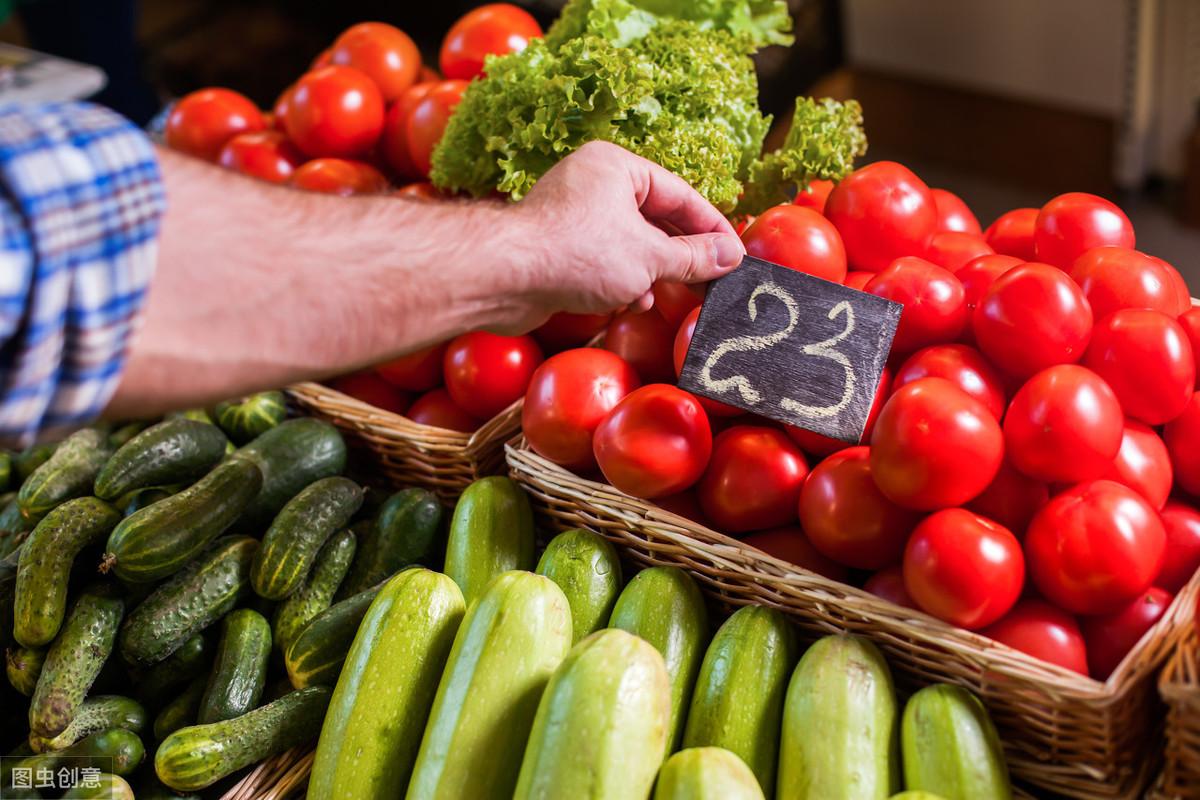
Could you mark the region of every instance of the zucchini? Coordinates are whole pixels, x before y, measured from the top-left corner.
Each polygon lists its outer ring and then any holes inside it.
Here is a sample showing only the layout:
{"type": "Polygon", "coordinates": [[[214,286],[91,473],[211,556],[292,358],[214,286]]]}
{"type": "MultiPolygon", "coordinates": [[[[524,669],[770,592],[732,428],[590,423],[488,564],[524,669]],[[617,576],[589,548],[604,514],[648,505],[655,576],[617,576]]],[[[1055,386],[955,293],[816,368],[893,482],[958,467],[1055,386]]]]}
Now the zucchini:
{"type": "Polygon", "coordinates": [[[249,591],[249,569],[258,542],[252,538],[231,536],[219,539],[183,569],[160,586],[131,612],[121,631],[119,644],[122,656],[128,663],[147,666],[163,660],[191,638],[234,608],[249,591]]]}
{"type": "Polygon", "coordinates": [[[139,433],[123,445],[108,459],[95,478],[94,491],[96,496],[110,501],[136,490],[178,483],[190,483],[202,477],[224,457],[227,440],[218,428],[210,424],[182,418],[164,421],[139,433]]]}
{"type": "Polygon", "coordinates": [[[7,677],[11,686],[26,697],[31,696],[41,673],[46,656],[46,650],[42,648],[29,648],[21,646],[15,646],[6,650],[5,656],[7,677]]]}
{"type": "Polygon", "coordinates": [[[281,391],[266,391],[235,400],[218,403],[214,410],[213,416],[217,424],[236,445],[243,445],[283,422],[287,414],[286,399],[281,391]]]}
{"type": "Polygon", "coordinates": [[[105,432],[94,428],[85,428],[72,434],[58,446],[51,456],[26,479],[19,490],[17,498],[23,515],[30,520],[39,520],[55,507],[69,500],[91,494],[96,476],[112,452],[105,432]]]}
{"type": "Polygon", "coordinates": [[[337,681],[348,652],[363,618],[382,585],[380,585],[338,602],[316,616],[299,631],[285,653],[285,666],[292,685],[297,689],[315,685],[333,686],[337,681]]]}
{"type": "Polygon", "coordinates": [[[464,603],[458,587],[444,575],[421,568],[401,571],[384,584],[361,623],[337,684],[319,740],[307,794],[313,800],[372,800],[398,797],[409,778],[438,683],[464,612],[464,603]]]}
{"type": "Polygon", "coordinates": [[[255,527],[267,525],[287,502],[305,487],[318,480],[342,473],[345,468],[347,452],[344,440],[336,428],[324,421],[305,417],[288,420],[269,430],[235,452],[234,458],[249,460],[258,466],[263,476],[262,490],[244,513],[246,523],[255,527]]]}
{"type": "Polygon", "coordinates": [[[172,733],[185,727],[196,724],[197,717],[204,694],[206,680],[199,677],[192,680],[183,691],[162,708],[153,723],[153,732],[156,740],[160,742],[164,740],[172,733]]]}
{"type": "Polygon", "coordinates": [[[436,569],[443,544],[442,533],[445,511],[435,494],[427,489],[409,488],[395,493],[384,502],[360,543],[360,549],[341,594],[348,596],[377,584],[404,567],[418,563],[436,569]]]}
{"type": "Polygon", "coordinates": [[[131,786],[122,776],[106,773],[102,773],[98,776],[83,779],[62,796],[62,800],[135,800],[135,795],[131,786]]]}
{"type": "Polygon", "coordinates": [[[572,645],[571,611],[565,595],[552,580],[529,572],[511,571],[497,577],[463,618],[439,684],[408,787],[407,800],[433,800],[437,798],[510,798],[516,783],[521,758],[542,690],[572,645]]]}
{"type": "Polygon", "coordinates": [[[732,752],[751,769],[763,794],[774,796],[780,729],[787,683],[798,658],[798,645],[792,628],[780,612],[760,606],[745,606],[734,613],[718,630],[705,654],[691,699],[683,741],[684,748],[716,747],[732,752]]]}
{"type": "Polygon", "coordinates": [[[177,791],[185,792],[203,789],[236,771],[310,740],[318,734],[332,692],[326,687],[311,687],[295,691],[273,702],[230,720],[188,727],[175,731],[159,745],[154,761],[156,774],[165,785],[177,791]]]}
{"type": "Polygon", "coordinates": [[[170,576],[199,554],[214,539],[231,526],[256,495],[261,485],[261,474],[253,464],[243,460],[231,460],[220,465],[188,489],[140,510],[120,521],[108,538],[105,563],[122,580],[137,583],[148,583],[170,576]]]}
{"type": "Polygon", "coordinates": [[[13,464],[16,471],[18,480],[23,483],[34,472],[51,457],[60,443],[43,443],[30,446],[13,456],[13,464]]]}
{"type": "Polygon", "coordinates": [[[521,765],[513,800],[557,800],[561,798],[587,798],[591,800],[623,800],[648,797],[666,748],[671,702],[670,680],[660,653],[646,641],[620,630],[608,629],[592,634],[574,646],[552,676],[540,700],[521,765]]]}
{"type": "Polygon", "coordinates": [[[60,632],[50,647],[30,702],[29,719],[31,732],[41,737],[54,737],[64,732],[77,714],[87,694],[113,649],[124,610],[124,600],[110,592],[110,587],[101,586],[83,592],[73,606],[60,632]]]}
{"type": "Polygon", "coordinates": [[[335,534],[324,544],[318,553],[312,571],[301,587],[280,604],[274,616],[273,631],[274,642],[280,653],[285,652],[303,627],[317,615],[328,608],[349,570],[355,555],[357,544],[355,533],[347,529],[335,534]]]}
{"type": "Polygon", "coordinates": [[[958,686],[939,684],[922,688],[910,698],[903,712],[901,739],[905,782],[908,789],[930,792],[950,800],[1010,800],[1012,793],[1006,763],[997,732],[985,708],[973,694],[958,686]]]}
{"type": "Polygon", "coordinates": [[[790,680],[785,701],[777,784],[778,797],[800,800],[886,800],[898,789],[900,764],[897,752],[898,718],[891,674],[880,652],[870,641],[856,636],[832,635],[818,640],[804,653],[790,680]]]}
{"type": "Polygon", "coordinates": [[[606,626],[622,586],[622,572],[616,551],[608,541],[594,532],[582,529],[572,529],[559,534],[549,542],[537,565],[536,572],[551,579],[562,589],[570,605],[573,627],[573,642],[576,643],[588,635],[606,626]]]}
{"type": "Polygon", "coordinates": [[[151,666],[140,675],[137,683],[140,697],[149,705],[159,705],[166,697],[169,691],[207,672],[212,656],[212,648],[207,638],[201,632],[192,636],[167,657],[151,666]]]}
{"type": "Polygon", "coordinates": [[[143,760],[145,753],[143,743],[136,733],[120,728],[94,733],[71,746],[62,750],[29,756],[17,763],[15,768],[30,768],[35,774],[39,770],[50,770],[56,772],[62,767],[71,768],[91,767],[123,776],[131,774],[143,760]]]}
{"type": "Polygon", "coordinates": [[[30,734],[29,741],[32,748],[37,753],[64,749],[92,734],[114,728],[122,728],[139,734],[146,726],[146,712],[142,705],[131,698],[114,695],[102,695],[86,699],[66,729],[55,737],[48,738],[30,734]]]}
{"type": "Polygon", "coordinates": [[[764,800],[764,792],[751,770],[742,759],[732,752],[723,748],[706,746],[684,749],[670,757],[661,767],[654,794],[654,800],[764,800]]]}
{"type": "Polygon", "coordinates": [[[898,793],[892,796],[889,800],[945,800],[947,799],[933,793],[919,790],[909,790],[898,793]]]}
{"type": "Polygon", "coordinates": [[[222,633],[215,663],[201,702],[197,722],[201,724],[217,722],[242,715],[256,707],[264,689],[268,664],[271,652],[271,634],[269,622],[259,613],[250,609],[240,609],[227,614],[222,623],[222,633]]]}
{"type": "Polygon", "coordinates": [[[103,539],[121,519],[118,511],[103,501],[89,497],[75,499],[61,505],[45,516],[31,534],[20,555],[14,598],[14,635],[17,641],[28,647],[39,647],[47,644],[54,638],[63,622],[67,598],[67,585],[74,560],[82,549],[103,539]]]}
{"type": "Polygon", "coordinates": [[[621,629],[641,637],[657,648],[663,657],[671,683],[671,713],[664,759],[677,748],[684,729],[684,719],[708,638],[708,618],[703,599],[694,581],[682,570],[672,567],[654,567],[639,571],[619,595],[608,626],[621,629]]]}
{"type": "Polygon", "coordinates": [[[355,482],[343,477],[333,476],[313,482],[285,504],[266,532],[252,567],[252,585],[257,594],[268,599],[281,600],[293,593],[303,582],[310,570],[320,548],[328,538],[348,523],[362,503],[363,491],[355,482]]]}
{"type": "Polygon", "coordinates": [[[532,570],[534,566],[534,535],[532,511],[527,497],[515,482],[505,477],[494,476],[475,481],[461,495],[454,511],[447,542],[445,571],[460,587],[468,607],[477,599],[496,576],[509,570],[532,570]]]}

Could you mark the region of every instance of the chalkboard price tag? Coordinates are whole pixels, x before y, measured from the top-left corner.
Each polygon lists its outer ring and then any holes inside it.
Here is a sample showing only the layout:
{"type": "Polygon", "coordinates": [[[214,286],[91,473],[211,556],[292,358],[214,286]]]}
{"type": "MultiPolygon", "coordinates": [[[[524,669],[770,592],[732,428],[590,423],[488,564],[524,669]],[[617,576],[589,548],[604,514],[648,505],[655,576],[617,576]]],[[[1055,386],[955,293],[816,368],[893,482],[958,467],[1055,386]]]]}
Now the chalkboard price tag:
{"type": "Polygon", "coordinates": [[[902,310],[901,304],[748,256],[736,270],[710,284],[677,385],[687,391],[838,440],[857,443],[863,433],[877,387],[902,310]]]}

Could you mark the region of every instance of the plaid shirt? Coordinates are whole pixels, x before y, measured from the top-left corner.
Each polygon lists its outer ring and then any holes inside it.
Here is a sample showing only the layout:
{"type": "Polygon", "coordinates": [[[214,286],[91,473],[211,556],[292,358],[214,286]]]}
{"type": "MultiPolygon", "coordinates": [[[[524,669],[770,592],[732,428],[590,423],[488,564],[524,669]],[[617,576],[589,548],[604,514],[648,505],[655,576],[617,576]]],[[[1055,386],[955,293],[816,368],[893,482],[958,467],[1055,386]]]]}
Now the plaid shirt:
{"type": "Polygon", "coordinates": [[[60,435],[98,416],[116,389],[128,344],[154,270],[157,232],[166,201],[153,148],[144,133],[111,111],[85,103],[29,106],[0,106],[0,444],[13,448],[60,435]]]}

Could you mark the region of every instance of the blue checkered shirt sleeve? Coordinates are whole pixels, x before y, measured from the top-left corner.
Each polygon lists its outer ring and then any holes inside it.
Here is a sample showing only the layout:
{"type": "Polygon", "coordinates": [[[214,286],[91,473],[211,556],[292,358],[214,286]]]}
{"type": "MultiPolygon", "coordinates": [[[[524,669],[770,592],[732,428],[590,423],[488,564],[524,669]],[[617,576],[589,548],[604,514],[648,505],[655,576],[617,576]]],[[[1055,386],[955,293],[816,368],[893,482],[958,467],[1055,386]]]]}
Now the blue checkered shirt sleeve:
{"type": "Polygon", "coordinates": [[[141,131],[113,112],[88,104],[31,105],[0,105],[0,445],[19,448],[37,439],[53,438],[98,416],[116,389],[128,345],[153,274],[158,226],[166,201],[153,146],[141,131]]]}

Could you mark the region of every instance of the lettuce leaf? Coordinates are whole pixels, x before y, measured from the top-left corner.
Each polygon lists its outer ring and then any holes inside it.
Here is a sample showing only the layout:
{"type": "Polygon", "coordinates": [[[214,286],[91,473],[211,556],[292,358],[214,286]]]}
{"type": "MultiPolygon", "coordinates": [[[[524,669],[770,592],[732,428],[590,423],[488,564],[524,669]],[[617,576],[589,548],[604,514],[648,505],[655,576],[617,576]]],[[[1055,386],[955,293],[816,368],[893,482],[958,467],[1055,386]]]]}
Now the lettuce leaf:
{"type": "Polygon", "coordinates": [[[757,47],[773,44],[790,45],[792,22],[785,0],[569,0],[558,19],[547,32],[547,41],[553,49],[567,41],[587,33],[599,35],[619,46],[624,46],[646,34],[658,21],[673,19],[693,22],[700,30],[722,30],[746,37],[757,47]]]}

